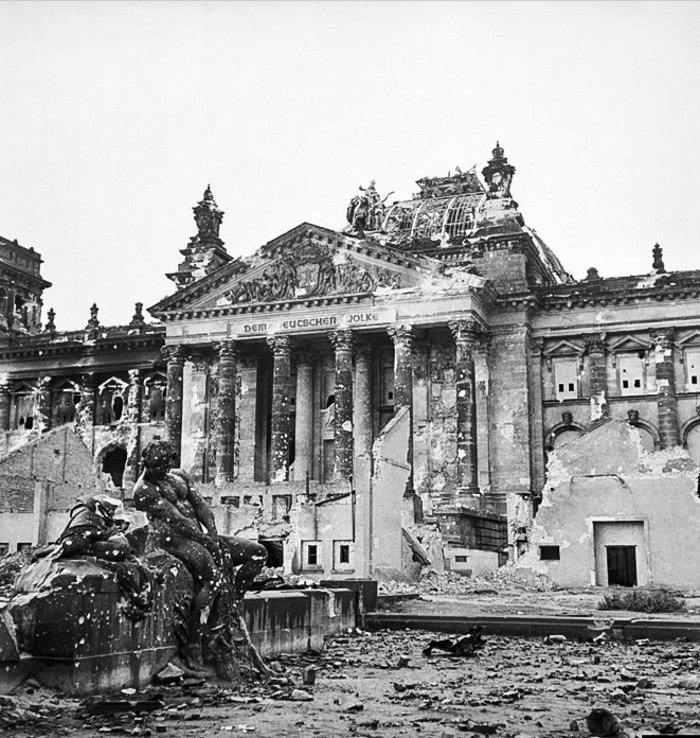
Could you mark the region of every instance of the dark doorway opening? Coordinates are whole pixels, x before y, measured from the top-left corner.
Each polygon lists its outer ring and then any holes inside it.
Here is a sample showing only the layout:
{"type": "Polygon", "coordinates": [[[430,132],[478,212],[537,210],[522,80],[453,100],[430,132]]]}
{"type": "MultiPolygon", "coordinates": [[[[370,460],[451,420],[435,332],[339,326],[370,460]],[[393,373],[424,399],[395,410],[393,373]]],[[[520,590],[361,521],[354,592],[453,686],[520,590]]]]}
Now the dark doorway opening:
{"type": "Polygon", "coordinates": [[[127,453],[125,449],[121,447],[115,447],[104,456],[102,466],[102,472],[109,474],[115,487],[122,488],[123,479],[127,457],[127,453]]]}
{"type": "Polygon", "coordinates": [[[273,568],[277,567],[281,567],[284,565],[283,542],[282,540],[275,540],[259,539],[259,543],[265,547],[268,555],[266,566],[273,568]]]}
{"type": "Polygon", "coordinates": [[[607,557],[608,585],[611,586],[616,585],[629,587],[637,585],[636,554],[636,546],[606,546],[607,557]]]}
{"type": "Polygon", "coordinates": [[[256,435],[254,476],[255,481],[269,482],[270,474],[270,463],[272,392],[273,366],[271,357],[258,360],[257,379],[256,412],[256,435]]]}

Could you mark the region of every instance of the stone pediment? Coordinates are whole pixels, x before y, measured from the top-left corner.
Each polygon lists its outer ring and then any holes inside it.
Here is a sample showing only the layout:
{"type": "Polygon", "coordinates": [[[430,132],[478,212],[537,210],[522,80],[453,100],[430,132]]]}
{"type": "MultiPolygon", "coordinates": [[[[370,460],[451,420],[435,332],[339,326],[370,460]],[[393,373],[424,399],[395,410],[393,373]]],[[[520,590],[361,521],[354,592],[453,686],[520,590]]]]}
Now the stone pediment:
{"type": "Polygon", "coordinates": [[[421,257],[411,257],[388,247],[368,243],[330,230],[304,224],[262,247],[250,258],[225,265],[222,269],[159,303],[149,310],[154,316],[173,310],[199,311],[257,304],[329,298],[344,295],[366,295],[382,291],[417,286],[430,270],[427,260],[421,257]]]}

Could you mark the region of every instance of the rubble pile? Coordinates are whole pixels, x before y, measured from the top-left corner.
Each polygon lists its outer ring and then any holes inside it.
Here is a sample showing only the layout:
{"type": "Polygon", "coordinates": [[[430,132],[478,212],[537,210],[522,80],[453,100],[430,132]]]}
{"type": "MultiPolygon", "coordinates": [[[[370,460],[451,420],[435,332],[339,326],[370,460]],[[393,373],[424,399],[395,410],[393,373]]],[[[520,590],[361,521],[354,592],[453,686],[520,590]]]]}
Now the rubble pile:
{"type": "Polygon", "coordinates": [[[12,588],[16,577],[20,570],[26,566],[30,561],[32,554],[32,550],[28,549],[5,555],[0,558],[0,603],[4,600],[9,600],[12,588]]]}

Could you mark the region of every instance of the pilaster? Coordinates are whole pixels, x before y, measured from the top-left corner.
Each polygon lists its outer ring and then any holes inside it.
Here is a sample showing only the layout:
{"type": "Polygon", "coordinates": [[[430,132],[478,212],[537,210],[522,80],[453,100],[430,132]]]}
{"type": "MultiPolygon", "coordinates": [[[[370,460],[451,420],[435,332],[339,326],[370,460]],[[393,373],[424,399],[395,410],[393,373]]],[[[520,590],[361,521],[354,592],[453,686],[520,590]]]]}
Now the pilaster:
{"type": "Polygon", "coordinates": [[[234,480],[234,470],[236,391],[237,357],[234,341],[223,341],[219,348],[217,409],[216,414],[216,422],[214,430],[214,440],[216,451],[216,485],[220,486],[234,480]]]}
{"type": "Polygon", "coordinates": [[[680,433],[674,369],[674,352],[673,348],[674,328],[668,328],[656,331],[651,335],[656,345],[655,353],[658,417],[661,449],[665,449],[680,445],[680,433]]]}

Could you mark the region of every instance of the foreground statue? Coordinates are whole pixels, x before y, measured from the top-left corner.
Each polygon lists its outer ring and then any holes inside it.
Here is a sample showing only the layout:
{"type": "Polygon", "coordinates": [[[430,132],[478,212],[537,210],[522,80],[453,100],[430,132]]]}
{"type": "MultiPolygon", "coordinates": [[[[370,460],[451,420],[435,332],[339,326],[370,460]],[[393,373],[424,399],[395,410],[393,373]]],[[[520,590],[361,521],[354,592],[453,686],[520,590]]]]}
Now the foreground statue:
{"type": "Polygon", "coordinates": [[[212,661],[220,677],[233,678],[241,660],[250,662],[253,667],[264,673],[265,667],[250,641],[239,607],[246,591],[267,560],[267,551],[262,545],[244,538],[222,536],[218,534],[213,513],[183,470],[172,468],[176,456],[170,443],[158,440],[148,444],[142,454],[144,470],[134,489],[135,508],[145,512],[160,547],[183,563],[192,576],[195,589],[185,621],[181,647],[182,660],[189,669],[202,670],[205,657],[212,661]]]}

